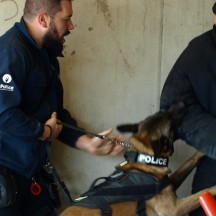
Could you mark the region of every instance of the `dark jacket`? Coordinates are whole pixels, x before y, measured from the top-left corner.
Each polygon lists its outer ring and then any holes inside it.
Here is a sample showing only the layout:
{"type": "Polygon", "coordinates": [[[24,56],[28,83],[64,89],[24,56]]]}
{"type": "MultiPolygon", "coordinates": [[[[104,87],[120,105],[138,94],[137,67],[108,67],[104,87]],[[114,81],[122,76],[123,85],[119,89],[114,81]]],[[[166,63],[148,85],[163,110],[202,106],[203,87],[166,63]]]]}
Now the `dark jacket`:
{"type": "Polygon", "coordinates": [[[164,85],[161,96],[161,110],[166,110],[171,105],[179,101],[183,101],[186,105],[187,111],[177,132],[178,137],[184,140],[189,144],[202,151],[209,157],[216,159],[216,28],[214,27],[213,29],[197,37],[191,41],[186,49],[182,53],[172,69],[164,85]]]}
{"type": "MultiPolygon", "coordinates": [[[[75,126],[77,125],[76,121],[71,117],[68,111],[63,108],[63,90],[61,82],[59,78],[59,65],[56,58],[52,58],[44,48],[39,48],[27,32],[23,19],[20,23],[16,23],[10,30],[0,37],[0,57],[1,61],[0,74],[0,164],[4,165],[21,174],[29,178],[33,176],[44,164],[47,159],[47,148],[48,142],[38,140],[38,138],[43,132],[43,125],[51,116],[52,112],[56,111],[59,119],[75,126]]],[[[72,146],[77,139],[83,133],[81,133],[64,128],[59,138],[64,142],[72,146]]]]}

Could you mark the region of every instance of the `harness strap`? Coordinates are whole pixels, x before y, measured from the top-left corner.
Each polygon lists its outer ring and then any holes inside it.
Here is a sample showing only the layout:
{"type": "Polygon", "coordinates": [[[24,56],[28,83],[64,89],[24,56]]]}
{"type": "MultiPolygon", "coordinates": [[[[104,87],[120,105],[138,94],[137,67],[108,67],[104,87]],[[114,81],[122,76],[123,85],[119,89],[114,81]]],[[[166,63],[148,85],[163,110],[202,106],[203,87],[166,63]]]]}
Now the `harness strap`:
{"type": "MultiPolygon", "coordinates": [[[[91,199],[96,203],[97,203],[98,207],[100,210],[100,212],[101,216],[112,216],[112,210],[110,206],[107,202],[103,197],[88,197],[91,199]]],[[[141,200],[137,201],[137,203],[136,216],[146,216],[146,212],[145,203],[143,200],[141,200]]]]}
{"type": "MultiPolygon", "coordinates": [[[[112,216],[112,209],[111,209],[109,204],[107,204],[107,201],[102,198],[98,199],[94,197],[94,198],[91,197],[92,200],[97,203],[98,206],[100,210],[101,216],[112,216]]],[[[136,216],[146,216],[146,211],[145,204],[143,200],[139,200],[141,201],[137,201],[137,203],[136,216]]]]}
{"type": "Polygon", "coordinates": [[[112,216],[112,210],[110,206],[107,202],[103,197],[90,197],[90,199],[92,199],[96,204],[97,202],[98,207],[100,210],[101,216],[112,216]]]}
{"type": "Polygon", "coordinates": [[[161,184],[147,184],[145,185],[125,186],[121,188],[102,188],[95,193],[94,196],[130,196],[143,196],[143,194],[157,194],[160,190],[161,188],[161,184]]]}
{"type": "Polygon", "coordinates": [[[141,200],[137,201],[137,203],[136,216],[146,216],[146,212],[145,203],[143,200],[141,200]]]}

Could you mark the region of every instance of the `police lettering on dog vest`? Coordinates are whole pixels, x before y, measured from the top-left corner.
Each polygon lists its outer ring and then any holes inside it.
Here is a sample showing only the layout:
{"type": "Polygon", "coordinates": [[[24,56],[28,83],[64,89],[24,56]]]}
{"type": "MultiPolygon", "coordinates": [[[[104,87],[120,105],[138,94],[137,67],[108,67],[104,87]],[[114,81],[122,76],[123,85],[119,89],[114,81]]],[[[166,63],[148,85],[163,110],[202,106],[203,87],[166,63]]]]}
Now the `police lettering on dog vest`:
{"type": "Polygon", "coordinates": [[[144,154],[139,154],[137,160],[139,162],[150,164],[160,166],[168,166],[168,158],[156,158],[153,156],[148,155],[144,154]]]}

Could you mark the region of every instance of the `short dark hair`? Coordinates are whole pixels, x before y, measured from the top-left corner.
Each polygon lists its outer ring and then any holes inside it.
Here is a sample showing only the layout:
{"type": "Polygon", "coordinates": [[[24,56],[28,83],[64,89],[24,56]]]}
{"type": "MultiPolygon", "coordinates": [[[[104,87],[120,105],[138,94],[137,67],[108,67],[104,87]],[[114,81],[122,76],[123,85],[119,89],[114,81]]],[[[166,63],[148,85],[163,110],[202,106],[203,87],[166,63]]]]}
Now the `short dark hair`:
{"type": "Polygon", "coordinates": [[[41,11],[42,11],[46,12],[49,16],[54,17],[57,12],[61,10],[60,2],[63,0],[26,0],[24,10],[24,15],[23,15],[26,19],[30,19],[34,17],[41,11]]]}

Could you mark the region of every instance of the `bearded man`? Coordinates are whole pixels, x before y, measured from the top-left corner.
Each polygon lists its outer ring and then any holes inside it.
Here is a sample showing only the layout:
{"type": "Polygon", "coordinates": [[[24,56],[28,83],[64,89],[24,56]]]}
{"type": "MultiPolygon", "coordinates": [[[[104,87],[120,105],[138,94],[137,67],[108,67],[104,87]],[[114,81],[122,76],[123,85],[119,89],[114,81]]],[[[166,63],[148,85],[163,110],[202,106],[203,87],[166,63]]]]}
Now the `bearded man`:
{"type": "MultiPolygon", "coordinates": [[[[74,28],[71,18],[73,13],[71,0],[26,0],[23,17],[19,23],[17,23],[3,35],[0,38],[0,57],[1,61],[0,74],[0,188],[0,216],[56,216],[55,210],[46,186],[47,184],[44,174],[43,168],[47,161],[48,155],[48,150],[53,139],[57,138],[68,145],[78,148],[97,155],[116,155],[122,151],[122,146],[117,146],[111,142],[106,142],[95,137],[93,138],[75,130],[62,127],[60,121],[77,127],[77,122],[63,106],[63,90],[59,75],[59,65],[57,57],[62,56],[63,46],[65,41],[64,37],[70,33],[74,28]]],[[[113,131],[110,129],[102,132],[102,135],[107,135],[113,131]]]]}

